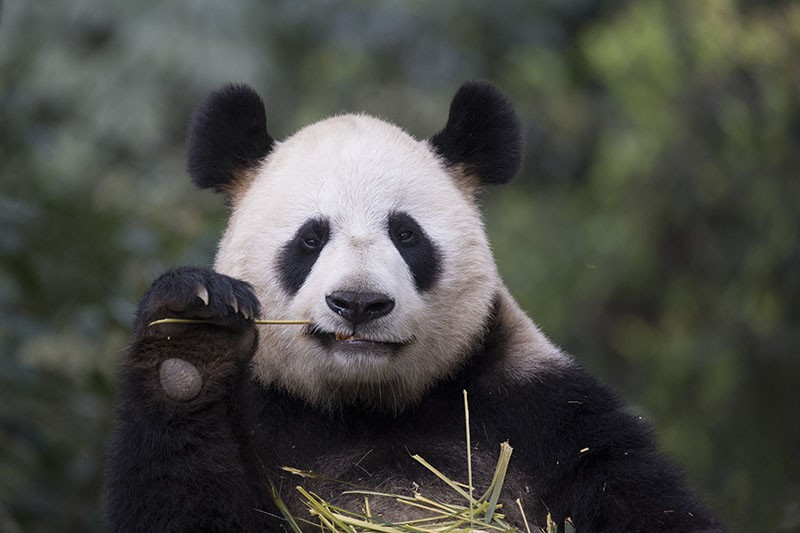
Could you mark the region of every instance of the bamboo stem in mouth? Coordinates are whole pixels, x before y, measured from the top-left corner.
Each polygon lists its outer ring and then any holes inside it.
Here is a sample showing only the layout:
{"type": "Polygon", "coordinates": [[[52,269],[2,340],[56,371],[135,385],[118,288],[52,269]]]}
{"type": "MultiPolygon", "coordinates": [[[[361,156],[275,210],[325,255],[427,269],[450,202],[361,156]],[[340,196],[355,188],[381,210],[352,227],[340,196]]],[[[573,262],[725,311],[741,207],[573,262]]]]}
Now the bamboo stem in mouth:
{"type": "MultiPolygon", "coordinates": [[[[214,321],[202,319],[167,318],[151,321],[147,327],[162,324],[196,324],[211,323],[214,321]]],[[[255,320],[254,323],[258,325],[307,325],[313,323],[308,320],[280,320],[274,319],[272,320],[255,320]]]]}

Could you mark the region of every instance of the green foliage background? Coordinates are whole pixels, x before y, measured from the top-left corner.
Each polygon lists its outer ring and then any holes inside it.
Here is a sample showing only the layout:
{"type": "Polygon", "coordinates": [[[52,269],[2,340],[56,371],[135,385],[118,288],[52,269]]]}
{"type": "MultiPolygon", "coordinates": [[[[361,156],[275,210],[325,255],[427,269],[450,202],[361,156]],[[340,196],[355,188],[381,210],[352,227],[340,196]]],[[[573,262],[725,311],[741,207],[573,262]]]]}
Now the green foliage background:
{"type": "Polygon", "coordinates": [[[463,79],[492,78],[516,103],[525,123],[527,151],[523,176],[511,186],[493,191],[485,200],[488,226],[502,273],[523,306],[555,341],[616,387],[657,426],[664,448],[688,468],[690,478],[738,531],[800,531],[800,426],[798,422],[800,358],[800,3],[780,0],[560,0],[335,2],[245,1],[9,0],[0,7],[0,523],[0,531],[101,531],[100,490],[103,457],[110,426],[116,363],[124,350],[136,301],[156,275],[177,264],[209,265],[225,215],[220,199],[192,188],[183,169],[184,130],[191,108],[211,89],[230,80],[250,83],[266,97],[271,133],[281,139],[308,122],[342,110],[366,110],[397,122],[419,137],[428,136],[444,124],[449,98],[463,79]]]}

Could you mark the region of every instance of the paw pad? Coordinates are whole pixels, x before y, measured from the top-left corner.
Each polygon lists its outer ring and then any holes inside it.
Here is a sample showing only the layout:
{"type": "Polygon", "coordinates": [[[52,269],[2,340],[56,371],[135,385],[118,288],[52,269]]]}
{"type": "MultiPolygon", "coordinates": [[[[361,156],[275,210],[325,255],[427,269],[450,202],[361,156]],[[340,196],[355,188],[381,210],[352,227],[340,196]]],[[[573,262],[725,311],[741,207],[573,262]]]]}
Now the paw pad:
{"type": "Polygon", "coordinates": [[[203,379],[197,367],[185,360],[177,358],[170,358],[162,361],[159,371],[160,384],[166,395],[170,398],[177,401],[189,401],[198,396],[202,387],[203,379]]]}

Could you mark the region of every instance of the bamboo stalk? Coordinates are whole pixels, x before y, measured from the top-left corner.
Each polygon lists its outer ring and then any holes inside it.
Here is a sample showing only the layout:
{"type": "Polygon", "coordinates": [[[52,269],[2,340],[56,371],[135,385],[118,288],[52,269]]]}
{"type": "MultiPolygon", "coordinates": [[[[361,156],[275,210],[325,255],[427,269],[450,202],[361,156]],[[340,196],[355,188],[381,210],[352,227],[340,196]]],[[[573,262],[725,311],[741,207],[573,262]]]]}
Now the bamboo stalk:
{"type": "MultiPolygon", "coordinates": [[[[215,321],[204,319],[195,319],[173,318],[165,318],[150,322],[147,327],[162,324],[203,324],[212,323],[215,321]]],[[[255,325],[308,325],[313,322],[309,320],[301,320],[297,319],[285,320],[271,319],[273,320],[254,320],[255,325]]]]}
{"type": "MultiPolygon", "coordinates": [[[[472,466],[471,447],[471,439],[469,414],[468,399],[468,394],[466,388],[463,392],[464,410],[465,422],[466,444],[466,452],[468,476],[469,500],[471,504],[469,507],[469,515],[470,523],[473,523],[474,513],[474,504],[471,503],[475,501],[473,495],[474,491],[472,466]]],[[[490,520],[486,520],[487,524],[490,520]]]]}

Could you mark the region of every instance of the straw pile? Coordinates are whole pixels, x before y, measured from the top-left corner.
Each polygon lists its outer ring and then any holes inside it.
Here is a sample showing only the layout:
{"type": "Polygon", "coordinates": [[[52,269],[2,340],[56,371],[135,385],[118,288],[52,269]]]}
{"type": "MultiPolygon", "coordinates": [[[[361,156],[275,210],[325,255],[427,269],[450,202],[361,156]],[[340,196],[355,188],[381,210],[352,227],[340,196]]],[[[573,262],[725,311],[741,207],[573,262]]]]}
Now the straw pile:
{"type": "MultiPolygon", "coordinates": [[[[492,480],[487,490],[479,497],[475,497],[472,482],[471,450],[469,428],[469,414],[466,391],[464,391],[464,403],[466,426],[468,480],[466,484],[452,480],[418,455],[411,456],[453,490],[455,503],[445,503],[428,498],[416,491],[412,496],[363,490],[344,490],[342,494],[357,494],[364,497],[363,507],[357,511],[338,507],[300,486],[296,488],[310,514],[310,520],[293,517],[273,486],[273,498],[284,516],[290,529],[295,533],[303,533],[300,523],[309,531],[320,531],[326,533],[480,533],[484,532],[515,533],[521,531],[506,522],[499,500],[512,452],[511,446],[507,442],[500,444],[500,452],[492,480]],[[415,511],[414,515],[419,516],[419,510],[423,511],[424,517],[403,522],[389,523],[371,512],[370,498],[388,498],[415,511]]],[[[547,517],[547,527],[543,530],[536,528],[532,531],[527,521],[521,501],[516,500],[527,533],[557,533],[557,524],[547,517]]],[[[291,468],[284,468],[289,472],[305,477],[314,476],[310,473],[291,468]]],[[[566,533],[576,533],[571,523],[568,519],[565,524],[566,533]]]]}

